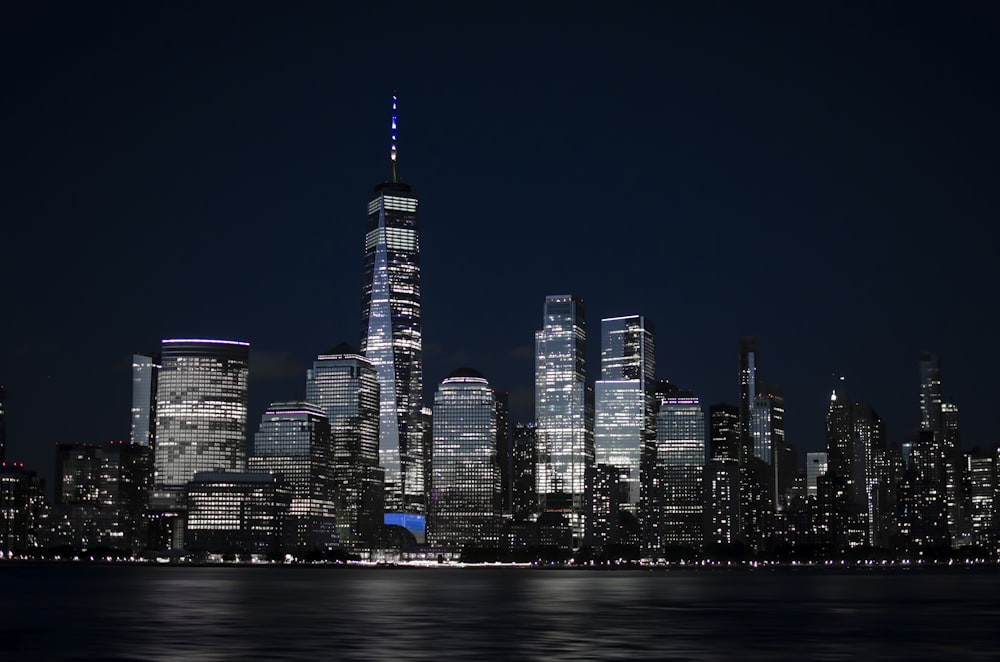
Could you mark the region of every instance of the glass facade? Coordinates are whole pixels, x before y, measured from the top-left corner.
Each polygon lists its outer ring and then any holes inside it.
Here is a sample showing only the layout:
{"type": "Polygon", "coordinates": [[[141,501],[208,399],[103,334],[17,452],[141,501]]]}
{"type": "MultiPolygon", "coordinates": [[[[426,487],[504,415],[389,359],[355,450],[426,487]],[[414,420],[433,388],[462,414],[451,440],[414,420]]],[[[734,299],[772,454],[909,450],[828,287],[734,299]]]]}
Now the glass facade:
{"type": "Polygon", "coordinates": [[[162,345],[162,366],[159,373],[157,391],[153,502],[157,507],[170,508],[179,504],[186,485],[198,471],[241,471],[245,470],[247,413],[248,343],[235,341],[188,339],[165,339],[162,345]]]}
{"type": "Polygon", "coordinates": [[[704,497],[703,478],[706,461],[705,418],[698,398],[690,395],[663,398],[656,419],[656,471],[662,490],[658,521],[659,541],[662,547],[678,545],[700,548],[704,535],[704,497]]]}
{"type": "Polygon", "coordinates": [[[141,445],[110,442],[103,446],[83,444],[59,444],[56,450],[56,501],[48,520],[45,543],[49,546],[67,545],[79,551],[100,546],[136,552],[146,546],[145,508],[148,497],[150,470],[150,447],[141,445]]]}
{"type": "Polygon", "coordinates": [[[589,412],[585,379],[585,322],[583,301],[570,295],[553,295],[547,297],[544,305],[543,328],[535,333],[535,403],[537,446],[536,484],[541,511],[564,513],[569,520],[574,538],[580,542],[584,534],[585,470],[594,463],[593,431],[589,424],[589,412]]]}
{"type": "Polygon", "coordinates": [[[45,508],[45,494],[44,481],[34,472],[25,470],[23,464],[3,463],[0,467],[0,552],[23,552],[39,546],[38,532],[45,508]]]}
{"type": "Polygon", "coordinates": [[[0,465],[6,460],[6,421],[5,417],[6,413],[6,390],[5,386],[0,385],[0,465]]]}
{"type": "Polygon", "coordinates": [[[153,447],[155,440],[155,424],[157,381],[158,371],[160,367],[160,357],[156,354],[137,354],[132,355],[132,376],[131,443],[139,445],[153,447]]]}
{"type": "Polygon", "coordinates": [[[513,427],[512,440],[512,480],[513,502],[512,511],[515,516],[525,517],[534,514],[537,510],[538,500],[536,488],[535,468],[537,453],[537,444],[536,427],[534,423],[518,423],[513,427]]]}
{"type": "Polygon", "coordinates": [[[285,546],[289,549],[322,549],[333,546],[338,542],[337,527],[339,514],[335,506],[335,488],[333,472],[333,455],[329,422],[323,410],[316,405],[305,402],[292,401],[272,403],[262,416],[259,429],[254,438],[254,453],[247,459],[250,472],[280,474],[291,492],[291,498],[285,530],[285,546]]]}
{"type": "Polygon", "coordinates": [[[474,371],[465,369],[454,372],[440,384],[434,399],[433,473],[430,497],[430,518],[428,524],[428,537],[431,544],[449,547],[475,546],[480,547],[497,546],[499,542],[501,505],[500,470],[496,458],[497,412],[495,396],[486,379],[474,371]]]}
{"type": "Polygon", "coordinates": [[[240,555],[259,554],[277,555],[281,552],[286,517],[291,499],[291,493],[279,476],[262,473],[230,472],[200,472],[186,485],[186,499],[188,508],[184,547],[190,551],[240,555]]]}
{"type": "Polygon", "coordinates": [[[807,495],[814,498],[817,497],[817,481],[819,477],[826,474],[828,469],[828,454],[825,452],[814,452],[812,453],[807,453],[806,470],[806,485],[807,495]]]}
{"type": "Polygon", "coordinates": [[[307,375],[306,398],[324,411],[329,423],[331,434],[332,469],[337,502],[338,526],[342,543],[350,547],[373,540],[383,520],[384,498],[383,474],[379,466],[379,380],[372,363],[345,343],[317,357],[307,375]]]}
{"type": "Polygon", "coordinates": [[[375,368],[380,388],[379,461],[385,472],[386,512],[423,512],[425,471],[421,420],[422,398],[422,342],[419,248],[418,201],[410,186],[393,181],[377,185],[368,204],[365,244],[361,352],[375,368]]]}
{"type": "Polygon", "coordinates": [[[646,444],[653,438],[654,396],[654,344],[652,330],[641,315],[602,319],[601,379],[595,383],[595,405],[594,444],[597,463],[617,467],[619,472],[620,504],[624,510],[636,513],[640,496],[639,475],[641,454],[646,444]]]}

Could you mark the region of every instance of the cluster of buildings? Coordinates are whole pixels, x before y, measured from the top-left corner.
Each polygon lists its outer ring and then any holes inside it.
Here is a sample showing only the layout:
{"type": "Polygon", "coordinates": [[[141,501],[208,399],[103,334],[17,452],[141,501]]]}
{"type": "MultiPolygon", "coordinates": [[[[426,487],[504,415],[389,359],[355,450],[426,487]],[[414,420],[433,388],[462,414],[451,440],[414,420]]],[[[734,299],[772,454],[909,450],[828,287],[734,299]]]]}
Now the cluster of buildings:
{"type": "MultiPolygon", "coordinates": [[[[46,503],[42,481],[24,466],[5,462],[0,470],[0,549],[11,554],[43,549],[243,555],[328,554],[334,551],[367,557],[438,558],[472,550],[501,559],[546,550],[658,559],[710,555],[768,554],[789,557],[839,557],[876,551],[910,557],[941,554],[972,547],[995,557],[997,544],[997,451],[962,452],[956,404],[942,400],[938,357],[920,354],[920,433],[891,444],[873,407],[852,400],[842,380],[832,390],[827,417],[827,451],[809,454],[803,470],[785,436],[783,391],[763,379],[756,337],[739,340],[738,403],[704,406],[695,394],[655,377],[655,329],[641,314],[601,320],[599,380],[587,374],[585,306],[575,295],[546,296],[541,327],[535,334],[535,420],[511,423],[507,396],[473,368],[457,368],[437,386],[430,403],[423,396],[418,200],[410,186],[396,180],[395,98],[393,103],[392,180],[376,185],[367,206],[361,338],[357,348],[344,343],[318,354],[305,375],[305,399],[273,402],[252,431],[248,427],[248,343],[231,339],[165,338],[157,350],[133,355],[132,427],[130,443],[58,445],[53,503],[46,503]]],[[[0,386],[0,461],[5,460],[5,392],[0,386]]]]}

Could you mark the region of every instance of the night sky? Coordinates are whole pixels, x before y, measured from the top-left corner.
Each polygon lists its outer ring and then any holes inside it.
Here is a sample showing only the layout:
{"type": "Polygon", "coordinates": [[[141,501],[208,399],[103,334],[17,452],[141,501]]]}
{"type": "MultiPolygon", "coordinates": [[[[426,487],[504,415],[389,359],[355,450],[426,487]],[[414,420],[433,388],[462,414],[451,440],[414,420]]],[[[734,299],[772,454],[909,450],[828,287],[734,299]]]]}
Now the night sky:
{"type": "Polygon", "coordinates": [[[249,435],[269,402],[303,396],[305,371],[315,356],[342,341],[359,344],[365,212],[372,187],[389,177],[389,112],[393,90],[399,94],[399,174],[420,196],[426,402],[453,368],[472,366],[510,395],[515,422],[533,418],[533,341],[546,295],[572,293],[585,299],[588,327],[588,379],[599,378],[600,318],[640,313],[655,323],[657,374],[695,392],[705,405],[738,401],[738,337],[758,335],[760,378],[785,388],[788,441],[801,452],[822,450],[832,375],[845,375],[853,398],[873,404],[896,442],[919,425],[917,352],[924,348],[940,355],[944,393],[960,406],[964,447],[994,445],[1000,362],[995,333],[1000,23],[990,3],[548,3],[428,10],[422,2],[344,9],[337,3],[29,3],[0,9],[3,193],[0,197],[0,381],[8,390],[8,457],[50,476],[55,443],[128,439],[132,351],[154,349],[166,337],[220,337],[251,342],[249,435]]]}

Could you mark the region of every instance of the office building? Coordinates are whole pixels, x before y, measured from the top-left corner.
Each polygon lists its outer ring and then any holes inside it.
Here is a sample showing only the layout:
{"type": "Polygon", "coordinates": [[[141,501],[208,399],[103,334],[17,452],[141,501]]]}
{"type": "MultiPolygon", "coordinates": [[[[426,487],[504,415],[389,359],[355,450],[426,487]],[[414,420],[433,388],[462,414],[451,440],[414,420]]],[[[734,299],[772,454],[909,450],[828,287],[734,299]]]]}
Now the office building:
{"type": "Polygon", "coordinates": [[[543,328],[535,333],[535,408],[537,447],[536,481],[540,510],[547,513],[564,517],[569,524],[574,546],[581,544],[585,531],[585,469],[594,463],[592,416],[593,401],[585,381],[585,319],[583,301],[571,295],[553,295],[546,297],[543,314],[543,328]]]}
{"type": "Polygon", "coordinates": [[[475,370],[464,368],[454,371],[442,381],[434,396],[433,474],[430,496],[428,542],[434,545],[453,548],[474,547],[495,547],[499,546],[501,506],[500,468],[497,463],[496,441],[497,411],[495,396],[487,380],[475,370]]]}
{"type": "Polygon", "coordinates": [[[23,553],[39,546],[38,532],[46,508],[44,482],[35,472],[25,470],[23,463],[5,462],[0,465],[0,553],[23,553]]]}
{"type": "Polygon", "coordinates": [[[705,418],[699,399],[691,393],[680,389],[662,399],[656,419],[656,450],[655,471],[659,480],[661,493],[653,498],[659,504],[655,518],[658,532],[654,547],[661,549],[680,546],[700,549],[704,540],[704,507],[705,499],[704,478],[706,461],[705,418]]]}
{"type": "Polygon", "coordinates": [[[601,378],[595,385],[594,448],[596,463],[617,467],[619,472],[620,506],[624,510],[637,515],[640,495],[640,457],[655,435],[653,427],[655,413],[654,384],[655,359],[652,325],[640,315],[602,319],[601,378]]]}
{"type": "Polygon", "coordinates": [[[285,523],[292,496],[281,476],[264,473],[230,472],[198,472],[186,486],[187,519],[184,542],[185,549],[194,552],[237,555],[246,560],[255,554],[274,559],[284,552],[283,546],[285,523]]]}
{"type": "Polygon", "coordinates": [[[721,403],[709,407],[710,442],[709,447],[709,460],[727,460],[738,461],[739,457],[740,423],[739,407],[725,403],[721,403]]]}
{"type": "Polygon", "coordinates": [[[155,433],[157,386],[158,373],[160,366],[160,355],[156,353],[133,353],[132,358],[132,378],[131,443],[152,448],[155,444],[155,433]]]}
{"type": "Polygon", "coordinates": [[[386,513],[423,513],[425,493],[424,438],[422,430],[422,390],[423,384],[418,199],[410,186],[396,180],[396,99],[394,95],[392,113],[391,180],[376,185],[368,203],[365,236],[361,352],[375,368],[380,388],[379,465],[384,468],[386,492],[385,505],[386,513]]]}
{"type": "Polygon", "coordinates": [[[137,552],[146,546],[147,534],[146,512],[151,476],[151,452],[149,446],[119,442],[109,442],[103,445],[77,444],[59,444],[56,449],[55,500],[46,527],[45,542],[48,547],[67,546],[79,551],[103,548],[128,554],[137,552]]]}
{"type": "Polygon", "coordinates": [[[6,447],[7,443],[6,424],[6,399],[7,401],[6,387],[0,384],[0,467],[6,460],[6,447]]]}
{"type": "Polygon", "coordinates": [[[350,514],[337,508],[337,488],[334,471],[334,455],[329,422],[323,409],[309,402],[290,401],[272,403],[263,414],[254,441],[254,452],[248,459],[249,472],[280,475],[291,494],[285,527],[283,547],[290,550],[321,550],[336,546],[340,539],[337,528],[342,516],[347,540],[351,538],[350,514]]]}
{"type": "Polygon", "coordinates": [[[170,531],[158,532],[157,536],[175,549],[183,544],[183,513],[185,488],[197,472],[244,471],[246,459],[248,353],[249,343],[239,341],[204,339],[165,339],[162,343],[160,368],[157,381],[153,490],[149,504],[159,522],[168,527],[170,531]],[[160,517],[169,512],[171,517],[160,517]]]}
{"type": "Polygon", "coordinates": [[[538,502],[535,471],[536,459],[536,425],[532,423],[515,423],[512,434],[512,512],[515,516],[524,518],[535,515],[538,509],[538,502]]]}
{"type": "MultiPolygon", "coordinates": [[[[331,464],[338,510],[338,523],[341,542],[349,548],[373,541],[384,519],[385,500],[384,469],[379,466],[379,385],[378,376],[373,364],[347,344],[342,343],[317,357],[307,374],[306,399],[320,408],[328,418],[331,437],[331,464]]],[[[411,526],[415,535],[423,537],[422,515],[412,515],[420,521],[418,526],[411,526]]]]}

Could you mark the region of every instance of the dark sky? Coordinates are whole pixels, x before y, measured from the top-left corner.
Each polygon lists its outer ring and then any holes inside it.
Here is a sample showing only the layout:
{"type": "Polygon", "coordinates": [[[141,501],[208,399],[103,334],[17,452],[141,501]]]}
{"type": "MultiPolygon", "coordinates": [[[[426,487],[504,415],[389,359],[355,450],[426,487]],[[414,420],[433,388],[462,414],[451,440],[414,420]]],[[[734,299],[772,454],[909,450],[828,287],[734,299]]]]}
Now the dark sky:
{"type": "Polygon", "coordinates": [[[425,396],[455,367],[472,366],[511,396],[515,421],[533,417],[533,340],[546,294],[577,293],[588,308],[589,379],[597,379],[600,318],[639,313],[656,323],[657,374],[695,391],[706,404],[738,400],[738,337],[759,336],[761,377],[786,391],[788,440],[802,452],[822,449],[831,375],[844,374],[854,397],[881,412],[893,441],[916,429],[918,418],[917,351],[939,353],[945,393],[960,405],[965,447],[995,444],[1000,354],[995,350],[999,20],[990,3],[578,3],[500,4],[428,11],[421,2],[345,9],[338,3],[65,3],[32,2],[1,9],[2,138],[0,380],[8,389],[9,456],[49,475],[54,443],[128,439],[131,351],[157,347],[164,337],[223,337],[251,342],[250,434],[268,402],[300,396],[312,357],[342,341],[359,343],[365,207],[373,185],[389,176],[389,105],[393,89],[399,92],[399,172],[421,197],[425,396]]]}

